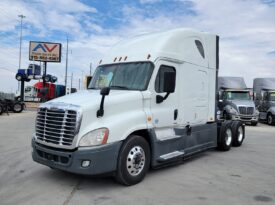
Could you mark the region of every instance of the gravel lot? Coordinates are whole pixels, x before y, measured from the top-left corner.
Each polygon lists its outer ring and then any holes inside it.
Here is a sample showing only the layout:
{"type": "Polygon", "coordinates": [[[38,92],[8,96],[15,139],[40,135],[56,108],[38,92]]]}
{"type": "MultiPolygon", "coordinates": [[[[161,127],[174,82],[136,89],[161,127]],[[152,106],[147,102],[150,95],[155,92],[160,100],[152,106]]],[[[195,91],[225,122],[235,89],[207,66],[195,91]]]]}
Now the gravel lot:
{"type": "Polygon", "coordinates": [[[51,204],[55,205],[96,204],[108,205],[113,204],[121,205],[126,204],[159,204],[168,205],[177,204],[207,204],[212,205],[241,204],[245,205],[262,204],[275,204],[275,126],[271,127],[261,123],[256,127],[246,126],[246,140],[241,148],[233,148],[228,152],[211,151],[205,152],[176,166],[150,171],[143,182],[131,187],[124,187],[114,182],[112,178],[104,178],[86,177],[53,170],[45,166],[33,162],[31,158],[31,136],[34,130],[35,112],[25,112],[20,114],[12,114],[8,116],[4,114],[0,117],[0,205],[31,204],[51,204]]]}

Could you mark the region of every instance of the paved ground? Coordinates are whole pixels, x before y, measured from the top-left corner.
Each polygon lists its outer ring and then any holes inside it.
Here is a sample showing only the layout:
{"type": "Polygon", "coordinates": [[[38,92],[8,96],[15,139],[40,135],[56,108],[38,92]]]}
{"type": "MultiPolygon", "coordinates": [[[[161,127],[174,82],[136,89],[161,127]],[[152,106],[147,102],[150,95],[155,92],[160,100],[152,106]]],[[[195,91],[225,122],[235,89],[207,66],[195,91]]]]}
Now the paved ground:
{"type": "Polygon", "coordinates": [[[148,205],[153,204],[170,205],[177,204],[232,205],[275,204],[275,128],[262,124],[256,127],[247,126],[247,136],[245,142],[241,148],[233,148],[228,152],[210,151],[203,153],[198,156],[179,165],[150,172],[142,183],[131,187],[124,187],[116,183],[110,178],[100,178],[84,177],[53,170],[49,168],[33,162],[31,158],[31,148],[30,143],[34,125],[35,112],[25,112],[20,114],[0,115],[0,205],[29,204],[44,204],[63,205],[88,204],[111,205],[109,204],[126,205],[143,204],[148,205]]]}

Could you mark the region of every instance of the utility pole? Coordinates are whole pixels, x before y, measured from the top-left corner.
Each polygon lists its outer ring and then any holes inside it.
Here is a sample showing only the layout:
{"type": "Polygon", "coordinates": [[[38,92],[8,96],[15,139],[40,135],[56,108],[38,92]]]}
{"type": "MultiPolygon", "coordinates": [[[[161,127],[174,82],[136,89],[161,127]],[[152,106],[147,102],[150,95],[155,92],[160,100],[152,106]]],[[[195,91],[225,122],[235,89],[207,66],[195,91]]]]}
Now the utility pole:
{"type": "MultiPolygon", "coordinates": [[[[19,18],[21,18],[20,21],[20,41],[19,56],[19,70],[21,67],[21,56],[22,42],[22,32],[23,18],[26,18],[26,16],[25,16],[21,14],[22,15],[18,15],[19,18]]],[[[20,90],[20,85],[18,81],[18,90],[20,90]]]]}
{"type": "Polygon", "coordinates": [[[73,87],[73,72],[71,75],[71,91],[73,87]]]}
{"type": "Polygon", "coordinates": [[[81,79],[79,77],[79,91],[80,89],[81,79]]]}
{"type": "Polygon", "coordinates": [[[68,64],[68,35],[67,37],[67,41],[66,54],[66,61],[65,74],[65,88],[67,88],[67,78],[68,64]]]}
{"type": "Polygon", "coordinates": [[[85,71],[81,70],[82,74],[82,87],[81,85],[82,89],[84,89],[83,85],[84,87],[84,72],[85,71]]]}

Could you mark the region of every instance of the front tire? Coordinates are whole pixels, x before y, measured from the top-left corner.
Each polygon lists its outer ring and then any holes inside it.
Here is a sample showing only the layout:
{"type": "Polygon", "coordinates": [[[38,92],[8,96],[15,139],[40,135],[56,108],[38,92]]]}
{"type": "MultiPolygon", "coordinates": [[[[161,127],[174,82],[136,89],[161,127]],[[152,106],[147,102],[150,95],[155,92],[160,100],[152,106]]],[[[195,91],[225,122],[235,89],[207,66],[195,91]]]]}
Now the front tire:
{"type": "Polygon", "coordinates": [[[150,149],[148,142],[142,137],[137,135],[130,135],[126,141],[124,143],[121,148],[118,160],[117,172],[115,177],[118,182],[124,185],[128,186],[136,184],[142,181],[144,178],[150,166],[150,160],[151,156],[150,149]]]}
{"type": "Polygon", "coordinates": [[[23,104],[19,102],[15,102],[13,106],[13,108],[12,108],[14,113],[19,113],[23,111],[24,107],[24,105],[23,104]]]}
{"type": "Polygon", "coordinates": [[[270,112],[267,116],[267,124],[270,125],[274,125],[274,121],[273,116],[270,112]]]}

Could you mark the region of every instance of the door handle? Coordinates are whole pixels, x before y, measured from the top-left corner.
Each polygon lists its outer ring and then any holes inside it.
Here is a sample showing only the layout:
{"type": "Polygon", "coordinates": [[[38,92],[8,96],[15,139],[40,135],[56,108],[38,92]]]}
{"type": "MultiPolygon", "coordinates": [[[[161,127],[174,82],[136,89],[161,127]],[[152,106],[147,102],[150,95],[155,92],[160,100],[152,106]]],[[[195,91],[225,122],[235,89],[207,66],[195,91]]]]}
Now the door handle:
{"type": "Polygon", "coordinates": [[[192,131],[192,127],[188,124],[185,128],[186,128],[186,132],[187,136],[190,136],[192,131]]]}
{"type": "Polygon", "coordinates": [[[175,109],[174,112],[174,120],[176,120],[178,116],[178,109],[175,109]]]}

